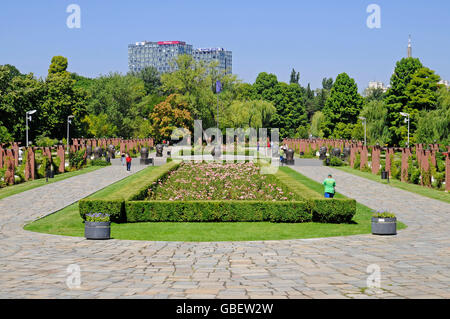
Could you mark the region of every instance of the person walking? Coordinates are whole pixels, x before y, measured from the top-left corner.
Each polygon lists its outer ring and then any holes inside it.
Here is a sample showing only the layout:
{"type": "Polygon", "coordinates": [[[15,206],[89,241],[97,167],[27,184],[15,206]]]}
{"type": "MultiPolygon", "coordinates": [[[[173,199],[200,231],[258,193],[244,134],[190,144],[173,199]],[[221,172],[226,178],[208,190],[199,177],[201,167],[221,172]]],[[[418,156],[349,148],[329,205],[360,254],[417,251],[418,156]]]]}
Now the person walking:
{"type": "Polygon", "coordinates": [[[122,153],[121,156],[121,161],[123,166],[125,166],[126,162],[126,158],[125,153],[122,153]]]}
{"type": "Polygon", "coordinates": [[[129,153],[127,153],[126,159],[127,171],[131,171],[131,163],[132,159],[129,153]]]}
{"type": "Polygon", "coordinates": [[[327,176],[329,177],[324,180],[323,184],[325,188],[324,192],[325,192],[324,196],[326,197],[324,198],[333,198],[335,194],[336,181],[333,179],[331,174],[330,174],[327,176]]]}

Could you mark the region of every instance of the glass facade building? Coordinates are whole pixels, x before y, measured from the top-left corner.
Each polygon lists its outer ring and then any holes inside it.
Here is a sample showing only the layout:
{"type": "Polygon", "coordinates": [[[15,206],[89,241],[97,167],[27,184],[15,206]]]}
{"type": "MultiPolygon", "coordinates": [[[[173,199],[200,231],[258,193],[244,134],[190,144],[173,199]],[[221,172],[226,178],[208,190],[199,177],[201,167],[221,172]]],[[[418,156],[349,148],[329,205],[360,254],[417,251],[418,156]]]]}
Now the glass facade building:
{"type": "Polygon", "coordinates": [[[182,41],[168,41],[152,42],[144,41],[128,45],[128,60],[129,70],[137,72],[148,66],[152,66],[156,68],[159,73],[173,72],[176,68],[173,62],[176,57],[180,55],[187,54],[193,56],[196,61],[202,61],[207,64],[215,60],[219,62],[218,68],[226,73],[232,73],[232,51],[227,51],[221,48],[197,49],[193,50],[192,46],[182,41]]]}
{"type": "Polygon", "coordinates": [[[202,61],[208,64],[214,61],[218,61],[218,66],[219,70],[225,71],[226,74],[232,74],[232,52],[226,50],[222,48],[200,48],[193,51],[193,56],[196,61],[202,61]]]}
{"type": "Polygon", "coordinates": [[[146,42],[138,42],[135,44],[130,44],[128,48],[129,70],[138,72],[148,66],[152,66],[156,68],[158,72],[162,73],[174,71],[174,66],[170,64],[178,55],[187,54],[192,56],[192,46],[181,41],[172,41],[150,42],[144,41],[146,42]]]}

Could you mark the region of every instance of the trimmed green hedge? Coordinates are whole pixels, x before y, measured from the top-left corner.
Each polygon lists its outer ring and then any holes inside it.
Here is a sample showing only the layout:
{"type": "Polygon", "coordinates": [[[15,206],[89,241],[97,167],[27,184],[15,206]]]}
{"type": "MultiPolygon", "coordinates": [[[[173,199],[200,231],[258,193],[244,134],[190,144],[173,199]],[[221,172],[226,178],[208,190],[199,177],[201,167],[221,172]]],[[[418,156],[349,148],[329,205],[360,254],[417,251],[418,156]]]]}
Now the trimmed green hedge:
{"type": "Polygon", "coordinates": [[[147,195],[148,189],[153,183],[155,181],[166,176],[171,170],[175,169],[179,166],[179,162],[171,162],[169,163],[147,172],[143,171],[139,172],[139,176],[129,183],[127,183],[126,187],[122,187],[105,198],[100,199],[90,198],[86,198],[79,201],[79,212],[81,217],[85,220],[85,215],[88,213],[98,212],[110,214],[111,220],[115,222],[126,222],[125,205],[125,201],[144,199],[147,195]]]}
{"type": "Polygon", "coordinates": [[[349,223],[356,213],[356,201],[353,199],[327,199],[323,197],[318,193],[312,190],[305,185],[299,182],[279,169],[275,176],[277,179],[278,183],[284,184],[289,189],[308,203],[310,211],[313,217],[313,221],[325,223],[349,223]]]}
{"type": "Polygon", "coordinates": [[[125,207],[127,218],[127,222],[239,222],[255,222],[260,221],[283,222],[290,222],[295,223],[312,221],[312,216],[308,209],[308,205],[304,202],[275,202],[253,201],[130,201],[125,203],[125,207]]]}
{"type": "Polygon", "coordinates": [[[85,214],[94,213],[102,213],[110,215],[110,220],[114,222],[125,222],[126,218],[124,206],[125,202],[122,200],[98,200],[100,199],[94,200],[84,199],[79,201],[79,209],[80,215],[85,221],[86,217],[85,214]]]}
{"type": "Polygon", "coordinates": [[[327,199],[314,199],[308,200],[311,209],[312,215],[312,219],[314,222],[327,223],[349,223],[352,219],[356,212],[356,201],[353,199],[327,199]]]}

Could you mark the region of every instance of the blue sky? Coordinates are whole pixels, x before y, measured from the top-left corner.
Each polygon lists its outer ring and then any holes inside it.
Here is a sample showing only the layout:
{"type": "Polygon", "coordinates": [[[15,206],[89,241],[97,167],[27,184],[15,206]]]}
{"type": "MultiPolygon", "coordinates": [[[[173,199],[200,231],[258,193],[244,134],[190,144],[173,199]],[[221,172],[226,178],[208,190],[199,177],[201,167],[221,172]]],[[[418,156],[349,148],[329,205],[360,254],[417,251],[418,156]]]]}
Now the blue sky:
{"type": "Polygon", "coordinates": [[[450,0],[421,1],[417,0],[373,0],[369,1],[351,0],[342,1],[328,0],[314,1],[290,0],[266,1],[242,0],[238,1],[170,0],[161,1],[145,0],[113,1],[87,0],[50,0],[30,1],[16,0],[0,4],[0,64],[13,64],[23,73],[33,72],[36,76],[45,76],[52,56],[63,55],[69,59],[69,71],[92,77],[115,71],[127,73],[127,45],[139,41],[183,40],[197,47],[223,47],[233,51],[233,71],[243,81],[253,83],[258,73],[263,71],[276,74],[279,80],[288,82],[291,69],[295,68],[301,75],[300,83],[305,86],[309,81],[314,89],[320,86],[323,77],[333,77],[342,72],[346,72],[356,80],[361,92],[370,80],[378,80],[388,84],[396,62],[406,55],[408,35],[413,35],[413,57],[419,57],[424,65],[436,71],[442,78],[450,80],[450,65],[449,60],[450,0]],[[81,29],[69,29],[66,25],[66,7],[71,4],[78,4],[81,8],[81,29]],[[369,15],[366,11],[367,6],[372,3],[381,6],[381,29],[369,29],[365,23],[369,15]]]}

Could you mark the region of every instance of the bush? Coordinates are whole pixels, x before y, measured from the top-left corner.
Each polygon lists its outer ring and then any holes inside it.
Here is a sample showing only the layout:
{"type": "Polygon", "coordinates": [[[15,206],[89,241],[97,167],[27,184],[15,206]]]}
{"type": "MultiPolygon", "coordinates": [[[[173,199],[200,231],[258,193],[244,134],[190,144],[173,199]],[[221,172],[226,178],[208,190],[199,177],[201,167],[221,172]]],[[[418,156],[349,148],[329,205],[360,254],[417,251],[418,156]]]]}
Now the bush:
{"type": "Polygon", "coordinates": [[[7,186],[4,180],[4,178],[6,170],[5,168],[0,168],[0,188],[6,187],[7,186]]]}
{"type": "Polygon", "coordinates": [[[61,159],[59,157],[56,157],[52,158],[53,171],[54,169],[55,173],[59,171],[59,167],[61,162],[61,159]]]}
{"type": "Polygon", "coordinates": [[[36,138],[35,144],[40,147],[50,147],[55,145],[59,142],[58,141],[57,139],[52,139],[44,135],[41,135],[36,138]]]}
{"type": "Polygon", "coordinates": [[[356,212],[356,201],[352,199],[313,199],[309,200],[310,208],[312,215],[312,219],[314,222],[327,223],[349,223],[352,219],[356,212]]]}
{"type": "Polygon", "coordinates": [[[110,166],[111,164],[111,163],[101,159],[95,159],[90,162],[91,167],[92,166],[110,166]]]}
{"type": "Polygon", "coordinates": [[[84,149],[77,150],[79,151],[69,153],[69,163],[70,167],[78,169],[82,168],[86,163],[86,161],[84,157],[85,153],[85,149],[84,149]]]}
{"type": "Polygon", "coordinates": [[[330,165],[328,166],[343,166],[344,164],[344,162],[342,160],[335,156],[332,156],[330,159],[330,165]]]}
{"type": "Polygon", "coordinates": [[[120,200],[98,200],[100,199],[94,200],[84,199],[79,201],[79,212],[82,219],[86,220],[86,214],[105,213],[110,215],[111,221],[116,222],[123,222],[126,220],[125,216],[124,205],[124,201],[120,200]]]}
{"type": "Polygon", "coordinates": [[[40,159],[40,163],[41,163],[37,171],[38,178],[45,178],[46,176],[46,171],[50,169],[50,166],[51,164],[49,160],[46,156],[45,156],[40,159]]]}
{"type": "Polygon", "coordinates": [[[360,167],[361,161],[360,153],[357,153],[355,159],[353,167],[354,169],[358,169],[359,171],[360,167]]]}

